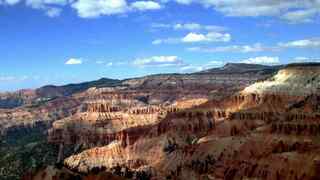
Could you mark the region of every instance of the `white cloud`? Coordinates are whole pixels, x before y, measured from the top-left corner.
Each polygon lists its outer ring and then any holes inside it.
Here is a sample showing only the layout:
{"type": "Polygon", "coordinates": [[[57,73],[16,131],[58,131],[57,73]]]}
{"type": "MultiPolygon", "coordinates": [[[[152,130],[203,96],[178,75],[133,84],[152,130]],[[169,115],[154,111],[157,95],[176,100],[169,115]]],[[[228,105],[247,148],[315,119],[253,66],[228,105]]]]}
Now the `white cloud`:
{"type": "Polygon", "coordinates": [[[316,58],[304,57],[295,57],[293,61],[294,62],[298,63],[311,62],[320,62],[320,58],[316,58]]]}
{"type": "Polygon", "coordinates": [[[195,31],[202,31],[200,30],[215,32],[221,32],[226,30],[227,28],[221,26],[211,25],[205,25],[197,23],[186,23],[168,24],[154,23],[150,25],[152,26],[150,27],[155,28],[164,28],[176,30],[180,30],[195,31]]]}
{"type": "MultiPolygon", "coordinates": [[[[264,46],[264,45],[260,43],[256,43],[252,45],[233,45],[227,46],[207,47],[200,47],[202,46],[190,47],[186,49],[189,51],[197,52],[210,53],[228,52],[239,53],[249,53],[262,52],[269,51],[267,52],[274,51],[279,51],[290,48],[299,48],[316,49],[320,48],[320,38],[312,38],[310,39],[306,39],[291,41],[283,43],[279,43],[275,45],[271,46],[264,46]]],[[[162,41],[161,41],[154,43],[156,44],[165,43],[162,41]]],[[[204,37],[198,37],[200,38],[198,39],[202,38],[204,37]]]]}
{"type": "Polygon", "coordinates": [[[231,35],[227,33],[210,32],[206,34],[196,33],[188,33],[188,34],[181,38],[173,38],[157,39],[152,42],[153,45],[166,44],[188,43],[192,43],[209,42],[229,42],[231,39],[231,35]]]}
{"type": "Polygon", "coordinates": [[[26,5],[35,9],[46,9],[52,6],[60,6],[67,5],[69,1],[67,0],[26,0],[25,3],[26,5]]]}
{"type": "Polygon", "coordinates": [[[176,38],[169,38],[165,39],[157,39],[153,41],[152,42],[153,45],[166,44],[175,44],[180,42],[180,40],[176,38]]]}
{"type": "MultiPolygon", "coordinates": [[[[240,17],[245,16],[249,17],[268,16],[277,17],[287,21],[297,23],[314,21],[315,17],[320,14],[320,0],[157,0],[133,1],[125,0],[24,0],[26,5],[33,8],[47,10],[48,8],[52,8],[56,6],[70,6],[75,9],[80,17],[87,18],[97,17],[105,15],[112,15],[126,13],[132,11],[136,11],[155,10],[160,9],[165,6],[165,3],[170,2],[175,2],[182,5],[200,4],[205,8],[213,9],[227,16],[236,16],[240,17]]],[[[179,28],[192,30],[201,28],[196,24],[191,23],[187,24],[177,24],[178,29],[179,28]]],[[[24,1],[22,0],[0,0],[0,4],[13,5],[24,1]]],[[[202,27],[209,31],[210,27],[202,27]]]]}
{"type": "Polygon", "coordinates": [[[78,1],[72,4],[71,7],[75,9],[80,17],[85,18],[93,18],[102,16],[107,15],[112,15],[128,13],[128,12],[135,11],[157,10],[162,8],[162,6],[158,3],[154,1],[135,1],[130,4],[128,4],[126,0],[78,0],[78,1]]]}
{"type": "Polygon", "coordinates": [[[216,67],[219,67],[225,64],[223,61],[218,61],[215,60],[211,61],[203,65],[186,65],[180,68],[180,71],[183,72],[191,73],[192,72],[204,71],[204,70],[216,67]]]}
{"type": "Polygon", "coordinates": [[[125,12],[128,11],[128,6],[126,0],[79,0],[71,5],[77,12],[80,17],[85,18],[89,18],[98,17],[103,15],[107,15],[120,14],[125,12]]]}
{"type": "Polygon", "coordinates": [[[191,33],[187,34],[183,39],[182,37],[182,42],[190,43],[197,42],[229,42],[231,39],[231,35],[227,33],[210,32],[206,34],[196,33],[191,33]]]}
{"type": "Polygon", "coordinates": [[[114,63],[110,62],[105,65],[109,67],[112,66],[114,65],[112,64],[114,63]]]}
{"type": "Polygon", "coordinates": [[[184,65],[184,64],[183,60],[180,59],[176,56],[154,56],[152,57],[146,58],[142,58],[136,59],[133,63],[133,65],[141,67],[165,67],[176,66],[180,66],[184,65]]]}
{"type": "Polygon", "coordinates": [[[64,63],[67,65],[75,65],[82,64],[82,60],[80,59],[74,58],[70,58],[69,60],[64,63]]]}
{"type": "Polygon", "coordinates": [[[180,71],[185,73],[189,73],[194,72],[203,71],[204,70],[202,66],[188,65],[186,66],[184,66],[180,68],[180,71]]]}
{"type": "Polygon", "coordinates": [[[157,10],[162,8],[160,4],[156,2],[152,1],[135,1],[137,2],[133,2],[131,5],[132,8],[135,9],[142,11],[149,10],[157,10]]]}
{"type": "Polygon", "coordinates": [[[60,8],[49,8],[46,13],[48,15],[46,16],[52,17],[56,17],[60,16],[60,15],[62,11],[60,8]]]}
{"type": "Polygon", "coordinates": [[[19,82],[24,81],[30,79],[31,79],[31,77],[24,75],[22,76],[0,76],[0,82],[19,82]]]}
{"type": "Polygon", "coordinates": [[[106,62],[104,61],[99,60],[95,62],[97,63],[95,64],[104,64],[106,62]]]}
{"type": "MultiPolygon", "coordinates": [[[[133,11],[139,11],[154,10],[161,9],[162,5],[155,1],[135,1],[130,4],[127,3],[127,0],[24,0],[25,5],[34,9],[44,10],[49,17],[55,17],[60,15],[63,6],[69,6],[77,11],[78,16],[84,18],[92,18],[107,15],[112,15],[121,14],[133,11]]],[[[0,0],[0,5],[5,4],[10,5],[14,5],[18,3],[24,1],[22,0],[0,0]]]]}
{"type": "Polygon", "coordinates": [[[104,66],[110,67],[114,65],[114,63],[112,62],[108,62],[100,60],[99,60],[95,62],[96,64],[101,65],[106,65],[104,66]]]}
{"type": "Polygon", "coordinates": [[[5,1],[0,1],[0,5],[3,3],[10,5],[14,5],[20,2],[22,0],[3,0],[5,1]]]}
{"type": "Polygon", "coordinates": [[[183,38],[182,39],[183,42],[197,42],[206,41],[207,39],[207,37],[205,35],[201,34],[194,33],[190,33],[188,34],[183,38]]]}
{"type": "Polygon", "coordinates": [[[285,43],[278,43],[279,47],[286,48],[319,48],[320,46],[320,40],[319,38],[315,38],[313,39],[307,39],[292,41],[285,43]]]}
{"type": "Polygon", "coordinates": [[[12,81],[16,80],[16,77],[10,76],[0,76],[0,82],[12,81]]]}
{"type": "Polygon", "coordinates": [[[294,60],[299,61],[304,61],[310,59],[306,57],[295,57],[294,60]]]}
{"type": "Polygon", "coordinates": [[[281,17],[289,21],[295,21],[299,18],[299,22],[304,22],[312,19],[315,15],[320,13],[320,1],[316,0],[166,0],[162,2],[168,2],[173,1],[180,4],[186,5],[195,4],[199,4],[207,8],[212,8],[222,13],[227,16],[245,16],[249,17],[268,16],[281,17]],[[313,13],[307,12],[294,12],[297,10],[308,11],[313,10],[313,13]],[[287,14],[292,13],[294,14],[287,14]]]}
{"type": "Polygon", "coordinates": [[[266,47],[264,46],[260,43],[255,43],[257,44],[249,45],[235,45],[227,46],[211,47],[195,47],[187,48],[187,50],[197,52],[213,53],[220,52],[226,52],[243,53],[250,53],[257,52],[270,51],[274,51],[279,49],[275,47],[266,47]]]}
{"type": "Polygon", "coordinates": [[[30,7],[34,9],[43,10],[48,17],[56,17],[60,15],[62,11],[62,7],[68,4],[70,2],[67,0],[26,0],[25,2],[26,6],[30,7]]]}
{"type": "Polygon", "coordinates": [[[246,59],[241,61],[241,63],[256,64],[262,64],[271,65],[280,64],[280,62],[279,57],[271,57],[265,56],[261,56],[259,57],[252,58],[246,59]]]}
{"type": "Polygon", "coordinates": [[[303,9],[305,10],[300,10],[289,12],[288,12],[282,16],[282,19],[286,20],[292,23],[306,23],[313,22],[313,20],[312,18],[319,12],[315,9],[303,9]]]}

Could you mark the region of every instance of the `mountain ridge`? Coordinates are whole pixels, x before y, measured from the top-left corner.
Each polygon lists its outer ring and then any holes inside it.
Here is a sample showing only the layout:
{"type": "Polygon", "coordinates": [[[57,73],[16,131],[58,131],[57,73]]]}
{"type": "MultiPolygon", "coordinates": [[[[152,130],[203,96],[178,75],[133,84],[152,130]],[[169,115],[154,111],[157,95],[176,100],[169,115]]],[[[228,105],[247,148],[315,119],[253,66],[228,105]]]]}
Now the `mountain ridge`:
{"type": "Polygon", "coordinates": [[[155,88],[153,83],[150,87],[150,82],[157,80],[159,81],[163,81],[162,77],[169,79],[173,79],[169,82],[176,81],[181,81],[181,78],[186,77],[190,77],[200,75],[216,75],[244,73],[250,74],[251,73],[266,74],[270,74],[274,73],[283,68],[293,66],[301,66],[305,65],[312,66],[319,65],[320,63],[299,63],[284,65],[279,65],[271,66],[258,64],[236,63],[228,63],[223,66],[219,68],[213,68],[202,71],[191,73],[178,73],[158,74],[148,75],[140,77],[136,77],[124,79],[123,80],[106,78],[104,77],[97,80],[84,82],[80,83],[72,83],[60,86],[54,85],[48,85],[40,87],[41,88],[20,90],[12,92],[0,93],[0,108],[9,109],[36,102],[37,101],[45,99],[50,99],[60,97],[66,97],[76,93],[82,92],[93,87],[103,87],[126,86],[132,86],[131,82],[135,82],[132,84],[140,85],[145,84],[151,88],[155,88]]]}

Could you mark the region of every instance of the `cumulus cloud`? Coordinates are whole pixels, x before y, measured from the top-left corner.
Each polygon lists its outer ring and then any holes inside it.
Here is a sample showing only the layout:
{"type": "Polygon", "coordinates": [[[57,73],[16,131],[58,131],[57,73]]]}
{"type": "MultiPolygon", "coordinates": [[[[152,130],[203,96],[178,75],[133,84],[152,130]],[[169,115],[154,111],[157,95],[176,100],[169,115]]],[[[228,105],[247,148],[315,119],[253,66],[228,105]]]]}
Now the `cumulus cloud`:
{"type": "Polygon", "coordinates": [[[165,67],[180,66],[184,65],[184,64],[183,60],[182,60],[176,56],[151,56],[153,57],[145,58],[141,58],[134,60],[133,65],[140,67],[165,67]]]}
{"type": "Polygon", "coordinates": [[[258,57],[245,59],[239,62],[242,62],[240,63],[256,64],[262,64],[271,65],[280,64],[280,62],[279,57],[271,57],[265,56],[262,56],[258,57]]]}
{"type": "Polygon", "coordinates": [[[24,2],[25,5],[34,9],[42,10],[50,17],[56,17],[60,15],[63,7],[68,6],[74,9],[77,13],[79,17],[86,18],[91,18],[98,17],[106,15],[113,15],[126,13],[135,11],[157,10],[162,8],[161,4],[155,1],[134,1],[130,3],[126,0],[0,0],[0,5],[14,5],[20,2],[24,2]]]}
{"type": "Polygon", "coordinates": [[[69,60],[64,63],[67,65],[75,65],[82,64],[82,60],[77,58],[70,58],[69,60]]]}
{"type": "Polygon", "coordinates": [[[128,12],[135,11],[157,10],[162,8],[162,6],[158,3],[154,1],[135,1],[130,4],[125,0],[78,0],[78,1],[72,4],[71,7],[75,9],[80,17],[85,18],[93,18],[105,15],[112,15],[128,13],[128,12]]]}
{"type": "Polygon", "coordinates": [[[70,6],[75,9],[80,17],[87,18],[98,17],[104,15],[108,15],[119,14],[123,13],[127,11],[128,7],[126,0],[79,0],[77,1],[70,6]]]}
{"type": "Polygon", "coordinates": [[[132,8],[143,11],[146,10],[156,10],[161,9],[161,5],[159,3],[152,1],[135,1],[137,2],[133,2],[131,5],[132,8]]]}

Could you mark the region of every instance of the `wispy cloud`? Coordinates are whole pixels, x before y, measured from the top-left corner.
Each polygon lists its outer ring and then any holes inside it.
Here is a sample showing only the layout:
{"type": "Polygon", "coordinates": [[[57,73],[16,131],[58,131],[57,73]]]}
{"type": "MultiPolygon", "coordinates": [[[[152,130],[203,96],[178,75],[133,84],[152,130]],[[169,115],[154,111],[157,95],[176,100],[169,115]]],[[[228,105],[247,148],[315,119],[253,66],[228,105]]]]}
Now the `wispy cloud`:
{"type": "Polygon", "coordinates": [[[169,24],[157,23],[153,23],[152,25],[151,23],[151,28],[158,29],[167,29],[178,30],[195,31],[210,31],[219,32],[226,31],[227,29],[226,27],[214,25],[205,25],[197,23],[183,23],[169,24]]]}
{"type": "Polygon", "coordinates": [[[199,4],[207,8],[212,8],[222,13],[227,16],[240,17],[253,17],[266,16],[277,17],[284,20],[297,23],[300,22],[307,22],[312,20],[316,15],[320,13],[320,2],[316,0],[269,0],[257,0],[253,1],[243,0],[165,0],[165,2],[175,2],[184,5],[199,4]]]}
{"type": "Polygon", "coordinates": [[[320,62],[320,58],[316,58],[306,57],[299,56],[301,57],[295,57],[293,60],[293,62],[299,63],[306,62],[320,62]]]}
{"type": "Polygon", "coordinates": [[[193,47],[187,48],[187,50],[197,52],[214,53],[221,52],[225,52],[242,53],[251,53],[258,52],[271,51],[275,51],[280,49],[276,47],[267,47],[263,45],[260,43],[255,43],[257,44],[249,45],[235,45],[227,46],[209,47],[193,47]]]}
{"type": "Polygon", "coordinates": [[[180,72],[187,73],[203,71],[209,69],[217,67],[220,67],[224,65],[225,63],[224,61],[220,61],[214,60],[212,61],[208,61],[210,62],[201,65],[189,64],[186,65],[180,68],[180,72]]]}
{"type": "Polygon", "coordinates": [[[151,56],[153,57],[143,58],[139,58],[133,61],[133,65],[135,66],[142,67],[166,67],[181,66],[185,64],[184,61],[176,56],[151,56]]]}
{"type": "Polygon", "coordinates": [[[278,46],[284,48],[320,48],[320,38],[314,38],[312,39],[305,39],[292,41],[284,43],[279,43],[278,46]]]}
{"type": "Polygon", "coordinates": [[[25,75],[23,76],[1,76],[0,74],[0,82],[19,82],[24,81],[30,79],[32,78],[30,77],[25,75]]]}
{"type": "Polygon", "coordinates": [[[192,32],[187,34],[183,37],[177,38],[173,38],[157,39],[152,42],[152,44],[156,45],[163,44],[168,44],[187,43],[196,43],[215,42],[229,42],[231,39],[231,35],[228,33],[210,32],[205,34],[199,33],[194,33],[192,32]]]}
{"type": "Polygon", "coordinates": [[[266,46],[261,43],[256,43],[252,45],[240,45],[220,46],[211,47],[205,46],[199,46],[185,48],[189,51],[207,53],[224,53],[228,52],[233,53],[248,53],[265,52],[269,52],[280,51],[285,50],[290,48],[303,49],[303,48],[308,49],[316,49],[320,48],[320,38],[310,38],[312,39],[307,39],[295,40],[287,42],[281,42],[274,45],[268,46],[266,46]]]}
{"type": "Polygon", "coordinates": [[[82,64],[82,60],[77,58],[71,58],[64,63],[67,65],[77,65],[82,64]]]}
{"type": "Polygon", "coordinates": [[[280,64],[280,62],[279,57],[273,57],[263,56],[259,56],[261,57],[257,57],[245,59],[240,61],[242,63],[254,64],[258,64],[273,65],[280,64]]]}

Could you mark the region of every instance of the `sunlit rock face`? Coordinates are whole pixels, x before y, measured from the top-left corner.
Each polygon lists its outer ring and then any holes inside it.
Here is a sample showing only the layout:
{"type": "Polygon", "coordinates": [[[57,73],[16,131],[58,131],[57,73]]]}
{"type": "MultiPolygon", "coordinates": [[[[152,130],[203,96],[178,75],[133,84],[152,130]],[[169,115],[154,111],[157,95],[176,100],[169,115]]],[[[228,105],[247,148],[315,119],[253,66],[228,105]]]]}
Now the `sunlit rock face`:
{"type": "Polygon", "coordinates": [[[283,93],[284,95],[299,96],[304,96],[314,94],[319,94],[320,90],[320,70],[319,66],[315,65],[307,65],[303,66],[295,65],[291,65],[286,68],[278,72],[274,77],[269,79],[269,80],[254,84],[246,88],[242,93],[266,94],[270,94],[274,93],[279,94],[283,93]]]}
{"type": "Polygon", "coordinates": [[[292,65],[282,69],[272,77],[253,84],[244,89],[229,96],[214,98],[199,98],[184,100],[177,100],[173,103],[154,105],[132,102],[122,106],[116,103],[110,104],[110,99],[89,104],[79,113],[54,125],[52,132],[61,129],[62,133],[58,137],[56,143],[61,143],[60,139],[68,143],[70,138],[67,134],[74,131],[77,136],[73,139],[76,143],[89,144],[85,150],[65,158],[64,163],[68,168],[83,172],[88,172],[95,167],[105,167],[109,172],[116,166],[126,167],[133,171],[146,171],[156,179],[275,179],[318,179],[320,143],[316,140],[320,133],[320,117],[318,83],[320,66],[310,65],[292,65]],[[98,125],[99,116],[105,124],[103,131],[98,125]],[[119,119],[115,118],[117,114],[121,115],[119,119]],[[65,125],[68,121],[71,125],[65,125]]]}

